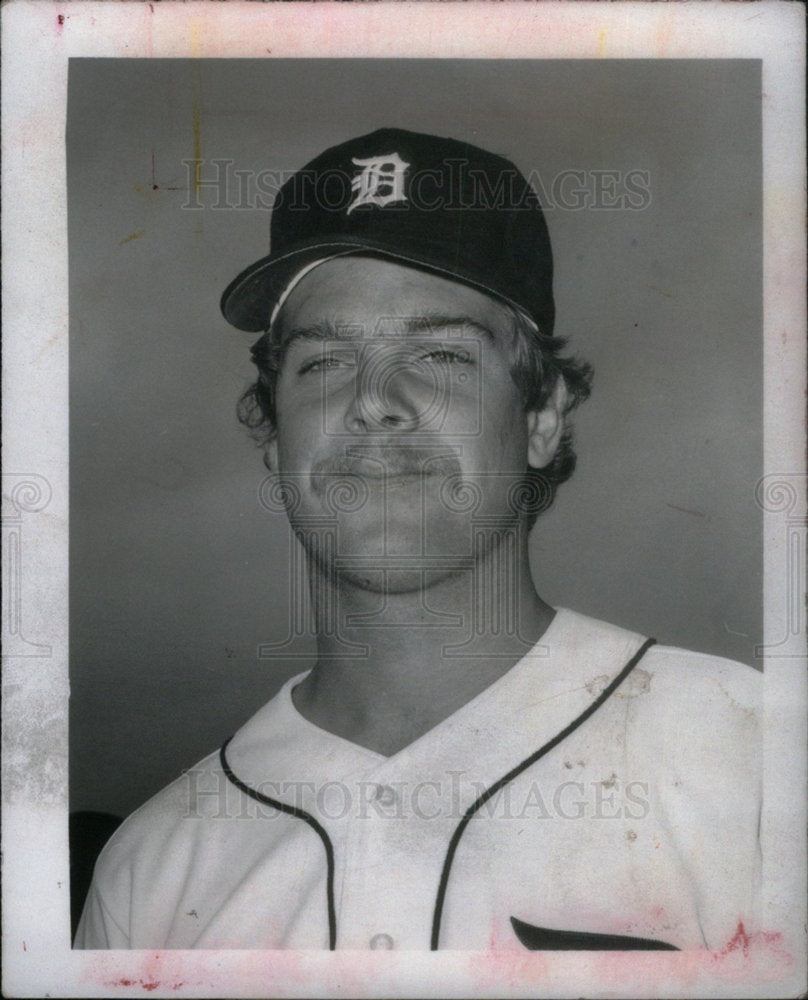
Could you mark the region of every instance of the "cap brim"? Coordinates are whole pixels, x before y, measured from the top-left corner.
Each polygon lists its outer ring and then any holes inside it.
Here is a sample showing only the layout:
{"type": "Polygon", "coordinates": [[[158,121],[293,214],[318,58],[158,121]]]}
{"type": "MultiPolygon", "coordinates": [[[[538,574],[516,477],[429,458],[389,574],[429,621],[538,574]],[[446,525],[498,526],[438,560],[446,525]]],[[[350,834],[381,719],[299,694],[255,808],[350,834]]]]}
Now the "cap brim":
{"type": "Polygon", "coordinates": [[[221,299],[221,310],[226,320],[238,329],[250,332],[262,332],[269,328],[271,315],[275,304],[289,283],[302,268],[320,258],[352,252],[359,253],[365,252],[407,265],[424,269],[474,287],[499,300],[508,302],[516,308],[529,312],[525,306],[506,297],[461,268],[451,270],[435,264],[426,257],[394,252],[387,247],[366,239],[338,239],[328,242],[308,243],[292,249],[280,257],[269,255],[259,260],[240,273],[225,290],[221,299]]]}

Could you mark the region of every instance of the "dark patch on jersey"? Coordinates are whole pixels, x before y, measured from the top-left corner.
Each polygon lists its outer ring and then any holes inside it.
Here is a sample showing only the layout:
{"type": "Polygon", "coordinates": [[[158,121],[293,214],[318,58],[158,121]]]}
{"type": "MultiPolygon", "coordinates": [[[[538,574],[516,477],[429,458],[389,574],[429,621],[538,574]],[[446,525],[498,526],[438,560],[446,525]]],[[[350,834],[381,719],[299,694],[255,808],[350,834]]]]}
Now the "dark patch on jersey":
{"type": "Polygon", "coordinates": [[[577,950],[610,951],[659,950],[680,950],[675,946],[663,941],[638,937],[554,929],[535,926],[511,916],[510,921],[519,940],[528,950],[577,950]]]}

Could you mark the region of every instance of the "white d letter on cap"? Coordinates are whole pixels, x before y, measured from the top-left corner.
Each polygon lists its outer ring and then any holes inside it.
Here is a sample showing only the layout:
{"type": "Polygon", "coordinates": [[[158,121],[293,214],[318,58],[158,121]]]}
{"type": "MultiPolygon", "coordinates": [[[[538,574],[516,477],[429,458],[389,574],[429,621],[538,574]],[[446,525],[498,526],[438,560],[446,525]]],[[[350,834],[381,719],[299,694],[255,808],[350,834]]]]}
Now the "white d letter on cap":
{"type": "Polygon", "coordinates": [[[352,190],[356,193],[356,197],[347,210],[346,215],[357,207],[364,204],[383,206],[392,202],[407,200],[403,188],[404,172],[410,164],[403,161],[396,152],[386,156],[363,159],[352,158],[352,163],[363,168],[352,180],[352,190]]]}

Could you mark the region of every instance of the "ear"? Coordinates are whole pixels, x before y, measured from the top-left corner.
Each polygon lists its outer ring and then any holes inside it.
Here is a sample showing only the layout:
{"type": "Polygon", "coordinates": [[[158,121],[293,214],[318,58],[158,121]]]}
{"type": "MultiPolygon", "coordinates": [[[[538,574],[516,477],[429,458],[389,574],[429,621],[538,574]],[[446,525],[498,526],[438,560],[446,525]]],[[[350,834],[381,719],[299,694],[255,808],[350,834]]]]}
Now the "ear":
{"type": "Polygon", "coordinates": [[[264,444],[264,453],[263,460],[266,467],[270,472],[278,472],[278,455],[277,436],[275,433],[272,438],[264,444]]]}
{"type": "Polygon", "coordinates": [[[527,412],[528,442],[528,464],[534,468],[542,468],[549,464],[555,455],[564,430],[564,417],[569,398],[569,394],[564,379],[559,377],[553,390],[543,410],[532,410],[527,412]]]}

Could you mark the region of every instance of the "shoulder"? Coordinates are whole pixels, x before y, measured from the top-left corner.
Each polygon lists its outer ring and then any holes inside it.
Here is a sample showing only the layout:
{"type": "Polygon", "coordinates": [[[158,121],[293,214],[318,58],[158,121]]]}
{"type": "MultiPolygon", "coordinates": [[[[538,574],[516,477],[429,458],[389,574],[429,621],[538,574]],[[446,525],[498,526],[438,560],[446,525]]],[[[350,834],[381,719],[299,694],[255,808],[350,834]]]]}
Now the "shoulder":
{"type": "Polygon", "coordinates": [[[700,708],[702,715],[706,710],[740,720],[759,720],[762,706],[763,684],[762,673],[745,664],[718,656],[664,645],[654,645],[646,653],[637,668],[641,680],[647,679],[649,688],[653,690],[656,701],[672,701],[682,710],[686,708],[700,708]]]}
{"type": "Polygon", "coordinates": [[[744,808],[755,814],[762,794],[762,717],[763,675],[750,666],[716,656],[661,645],[652,647],[642,659],[628,679],[627,737],[659,771],[668,776],[671,796],[679,788],[689,796],[711,802],[714,810],[744,808]]]}
{"type": "MultiPolygon", "coordinates": [[[[762,673],[745,664],[718,656],[654,642],[641,656],[619,690],[620,695],[651,694],[644,700],[658,709],[666,702],[681,706],[694,702],[718,711],[726,710],[746,715],[759,712],[762,699],[763,683],[762,673]]],[[[559,621],[565,659],[577,655],[585,661],[587,670],[592,671],[592,664],[611,656],[615,673],[639,652],[646,640],[640,633],[566,609],[559,609],[559,621]]],[[[603,674],[604,681],[611,675],[603,674]]]]}
{"type": "Polygon", "coordinates": [[[212,810],[227,809],[227,786],[216,751],[181,773],[177,778],[128,816],[106,844],[96,863],[95,880],[104,884],[118,883],[131,877],[143,859],[163,857],[176,851],[178,843],[193,834],[194,820],[210,815],[212,810]]]}
{"type": "MultiPolygon", "coordinates": [[[[612,695],[611,704],[603,723],[620,727],[620,741],[625,740],[647,769],[704,775],[704,781],[717,781],[729,788],[744,780],[757,786],[762,757],[763,673],[745,664],[719,656],[656,643],[646,650],[612,695]]],[[[615,672],[642,648],[643,636],[576,613],[566,613],[566,622],[573,627],[577,643],[590,646],[590,663],[600,649],[611,647],[615,672]]],[[[610,674],[598,678],[605,686],[610,674]]]]}
{"type": "MultiPolygon", "coordinates": [[[[216,750],[182,773],[128,817],[105,846],[96,865],[96,875],[103,880],[114,875],[120,879],[127,870],[142,871],[147,865],[156,866],[159,858],[171,858],[178,862],[195,851],[203,837],[209,840],[228,824],[211,824],[203,821],[246,815],[254,809],[241,790],[229,779],[222,766],[221,751],[216,750]]],[[[228,745],[227,756],[238,760],[240,777],[243,769],[248,780],[260,784],[265,778],[268,759],[275,760],[294,734],[289,704],[289,690],[304,674],[288,680],[283,688],[237,731],[228,745]]]]}

